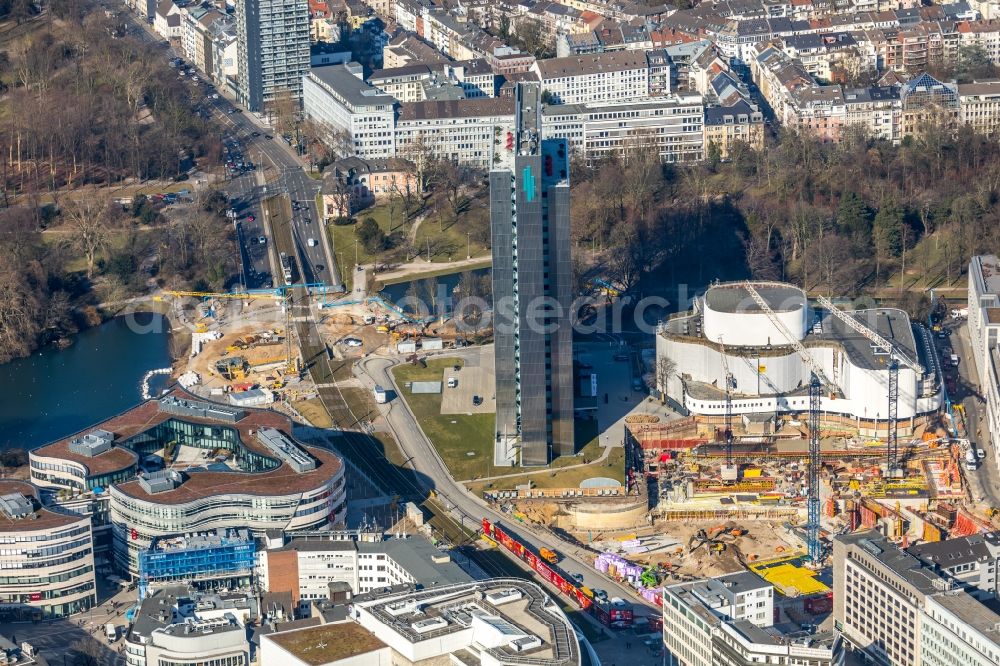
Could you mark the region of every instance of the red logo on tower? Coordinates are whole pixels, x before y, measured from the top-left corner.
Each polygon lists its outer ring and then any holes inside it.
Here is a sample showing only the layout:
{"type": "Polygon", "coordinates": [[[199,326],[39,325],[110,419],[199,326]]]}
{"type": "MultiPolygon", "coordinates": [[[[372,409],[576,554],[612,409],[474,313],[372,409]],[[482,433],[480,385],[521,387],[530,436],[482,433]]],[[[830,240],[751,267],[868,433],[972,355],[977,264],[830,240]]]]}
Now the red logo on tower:
{"type": "Polygon", "coordinates": [[[133,528],[131,531],[130,536],[132,540],[137,540],[138,538],[138,534],[137,530],[133,528]]]}

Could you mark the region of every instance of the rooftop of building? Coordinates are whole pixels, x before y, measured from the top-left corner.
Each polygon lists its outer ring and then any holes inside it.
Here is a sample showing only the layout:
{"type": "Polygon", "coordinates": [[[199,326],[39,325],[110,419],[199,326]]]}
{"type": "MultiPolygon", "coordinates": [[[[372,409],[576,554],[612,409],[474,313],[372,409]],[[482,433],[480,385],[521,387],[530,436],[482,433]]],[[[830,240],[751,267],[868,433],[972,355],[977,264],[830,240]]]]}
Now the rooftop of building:
{"type": "Polygon", "coordinates": [[[414,578],[423,588],[469,582],[473,579],[468,573],[452,560],[448,553],[440,551],[424,538],[416,536],[405,538],[392,538],[379,542],[359,542],[357,546],[360,553],[384,553],[390,557],[414,578]]]}
{"type": "Polygon", "coordinates": [[[704,123],[707,126],[731,124],[741,116],[745,116],[749,122],[762,123],[763,117],[760,111],[749,104],[745,101],[741,100],[730,106],[724,107],[706,107],[704,123]]]}
{"type": "Polygon", "coordinates": [[[29,482],[14,479],[0,478],[0,532],[10,532],[46,530],[76,523],[90,519],[80,515],[56,512],[40,505],[37,488],[29,482]]]}
{"type": "Polygon", "coordinates": [[[380,69],[372,71],[368,80],[375,83],[384,82],[393,79],[403,77],[409,77],[430,76],[433,70],[429,65],[421,63],[414,63],[398,67],[380,69]]]}
{"type": "Polygon", "coordinates": [[[400,122],[446,118],[459,118],[486,117],[504,115],[514,115],[514,103],[512,98],[473,98],[467,99],[416,102],[401,105],[399,117],[400,122]]]}
{"type": "Polygon", "coordinates": [[[211,471],[202,467],[175,470],[183,473],[183,482],[172,489],[152,495],[140,479],[115,485],[118,491],[143,500],[155,495],[157,501],[170,504],[181,503],[202,497],[228,493],[259,495],[277,495],[298,493],[315,488],[340,470],[343,462],[329,451],[299,445],[285,434],[292,431],[292,421],[286,416],[270,410],[237,408],[204,400],[177,387],[160,398],[148,400],[117,416],[62,440],[33,450],[30,455],[70,460],[85,466],[91,475],[104,474],[125,469],[136,462],[138,456],[124,446],[130,438],[172,419],[192,424],[235,429],[244,448],[273,460],[275,467],[267,472],[211,471]],[[73,442],[96,430],[112,433],[114,446],[92,457],[71,450],[73,442]],[[273,433],[289,444],[286,451],[277,452],[261,440],[262,434],[273,433]],[[297,466],[302,472],[295,469],[297,460],[305,463],[297,466]],[[307,469],[314,461],[315,469],[307,469]]]}
{"type": "Polygon", "coordinates": [[[352,106],[393,105],[396,101],[392,96],[381,92],[354,74],[348,65],[331,65],[310,69],[309,76],[332,89],[352,106]]]}
{"type": "Polygon", "coordinates": [[[33,655],[27,654],[21,647],[25,643],[32,644],[33,642],[24,641],[19,644],[14,643],[1,633],[0,636],[0,654],[7,656],[6,666],[48,666],[49,662],[35,649],[33,655]]]}
{"type": "Polygon", "coordinates": [[[932,594],[946,590],[949,586],[942,578],[918,559],[887,540],[885,536],[874,530],[865,530],[838,536],[834,539],[847,546],[862,550],[897,578],[905,582],[923,594],[932,594]]]}
{"type": "MultiPolygon", "coordinates": [[[[724,283],[711,286],[705,294],[706,306],[715,311],[729,313],[759,313],[763,311],[742,283],[724,283]]],[[[792,285],[776,283],[753,283],[754,289],[774,312],[787,312],[801,310],[806,303],[806,296],[803,290],[792,285]]]]}
{"type": "Polygon", "coordinates": [[[567,57],[539,60],[535,62],[542,79],[553,79],[567,77],[580,76],[605,72],[616,72],[641,69],[646,69],[647,63],[645,52],[638,50],[624,50],[590,54],[573,55],[567,57]]]}
{"type": "Polygon", "coordinates": [[[982,255],[974,257],[970,269],[978,270],[987,294],[1000,294],[1000,259],[995,255],[982,255]]]}
{"type": "MultiPolygon", "coordinates": [[[[870,340],[830,313],[821,310],[814,312],[814,321],[809,322],[806,337],[800,341],[806,346],[828,346],[832,343],[841,346],[854,366],[872,370],[888,370],[888,355],[880,348],[876,348],[870,340]]],[[[850,316],[888,341],[903,356],[927,367],[924,347],[918,344],[910,318],[905,311],[889,308],[876,308],[846,312],[850,316]]],[[[756,314],[762,311],[739,282],[711,287],[705,297],[712,309],[728,313],[741,312],[756,314]]],[[[758,282],[754,287],[775,312],[793,311],[806,304],[804,292],[794,286],[769,283],[764,288],[758,282]]],[[[717,344],[715,340],[706,340],[701,332],[689,324],[695,315],[689,312],[666,321],[665,335],[692,338],[710,344],[717,344]]],[[[786,354],[789,345],[780,341],[772,341],[772,345],[757,350],[761,356],[786,354]]]]}
{"type": "Polygon", "coordinates": [[[251,543],[252,539],[248,530],[244,529],[227,529],[219,528],[213,532],[190,535],[180,535],[156,539],[150,547],[150,551],[169,552],[218,548],[243,543],[251,543]]]}
{"type": "Polygon", "coordinates": [[[342,461],[333,453],[324,449],[302,446],[303,450],[318,462],[314,469],[299,474],[284,462],[278,469],[264,472],[199,471],[186,474],[185,481],[171,490],[151,494],[144,489],[138,480],[115,485],[116,490],[137,499],[166,504],[181,504],[204,498],[223,495],[279,496],[299,494],[317,488],[334,476],[342,467],[342,461]]]}
{"type": "Polygon", "coordinates": [[[1000,79],[993,79],[988,81],[974,81],[971,83],[958,83],[958,95],[1000,95],[1000,79]]]}
{"type": "Polygon", "coordinates": [[[295,657],[312,666],[318,666],[370,653],[386,647],[384,643],[362,626],[353,622],[341,622],[291,631],[280,631],[266,635],[268,639],[295,657]]]}
{"type": "Polygon", "coordinates": [[[958,590],[933,595],[932,599],[956,617],[962,626],[977,631],[989,640],[995,645],[1000,643],[1000,615],[968,593],[958,590]]]}
{"type": "Polygon", "coordinates": [[[239,633],[245,636],[245,629],[233,616],[214,619],[200,620],[185,617],[184,621],[171,624],[155,629],[153,633],[160,633],[172,636],[188,636],[192,637],[205,636],[215,637],[224,633],[239,633]]]}
{"type": "Polygon", "coordinates": [[[453,101],[466,99],[465,92],[462,87],[447,80],[441,80],[429,79],[421,82],[425,102],[442,101],[453,101]]]}
{"type": "Polygon", "coordinates": [[[237,610],[255,607],[255,602],[252,597],[237,593],[220,593],[196,591],[184,585],[171,585],[152,589],[146,598],[142,600],[132,620],[128,636],[131,640],[136,641],[147,638],[155,631],[183,621],[187,617],[191,617],[199,611],[237,610]]]}
{"type": "MultiPolygon", "coordinates": [[[[503,578],[408,592],[372,593],[354,598],[352,602],[357,614],[359,607],[387,628],[413,643],[439,640],[468,630],[469,645],[503,663],[517,658],[528,659],[538,666],[569,666],[580,661],[579,646],[572,626],[559,608],[538,585],[521,579],[503,578]]],[[[463,650],[451,649],[454,654],[463,650]]]]}
{"type": "Polygon", "coordinates": [[[984,534],[978,534],[933,542],[928,542],[907,548],[908,552],[927,564],[945,569],[974,562],[980,562],[1000,554],[1000,534],[992,532],[984,534]]]}
{"type": "Polygon", "coordinates": [[[472,578],[453,561],[448,553],[437,549],[428,541],[419,535],[402,538],[387,538],[377,541],[325,537],[321,534],[306,536],[291,536],[283,546],[272,550],[307,552],[354,551],[363,554],[370,553],[385,554],[397,563],[425,588],[444,585],[469,582],[472,578]]]}

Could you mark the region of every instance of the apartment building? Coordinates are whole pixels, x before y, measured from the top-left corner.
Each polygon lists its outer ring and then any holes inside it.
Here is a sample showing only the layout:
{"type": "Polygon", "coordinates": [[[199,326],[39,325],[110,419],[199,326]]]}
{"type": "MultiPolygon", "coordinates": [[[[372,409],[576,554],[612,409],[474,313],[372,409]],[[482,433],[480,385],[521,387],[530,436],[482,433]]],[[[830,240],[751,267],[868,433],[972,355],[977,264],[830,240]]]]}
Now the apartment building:
{"type": "Polygon", "coordinates": [[[156,6],[153,25],[154,31],[166,40],[171,40],[180,38],[182,33],[181,22],[180,9],[173,0],[161,0],[156,6]]]}
{"type": "Polygon", "coordinates": [[[989,132],[1000,120],[1000,99],[994,102],[994,90],[1000,91],[1000,84],[993,86],[988,82],[968,85],[964,98],[955,84],[938,81],[926,73],[915,76],[901,85],[872,87],[859,89],[845,88],[838,84],[820,86],[798,60],[790,57],[775,44],[761,44],[750,66],[754,81],[782,124],[803,129],[825,141],[838,142],[848,128],[864,131],[870,136],[881,138],[897,143],[907,136],[916,136],[933,126],[955,128],[965,117],[967,124],[989,132]]]}
{"type": "Polygon", "coordinates": [[[834,632],[812,633],[796,629],[789,634],[774,625],[775,610],[773,586],[749,571],[663,587],[662,610],[666,666],[739,666],[755,663],[786,665],[809,664],[813,666],[835,666],[843,660],[842,642],[834,632]]]}
{"type": "Polygon", "coordinates": [[[635,51],[609,52],[536,61],[532,70],[540,82],[549,102],[555,104],[607,103],[643,99],[649,95],[649,68],[646,53],[635,51]]]}
{"type": "Polygon", "coordinates": [[[354,595],[395,585],[412,584],[427,587],[471,581],[471,577],[451,559],[450,554],[438,550],[422,537],[392,538],[380,533],[362,534],[355,532],[326,532],[271,540],[269,547],[258,552],[257,580],[262,590],[273,593],[292,593],[292,603],[302,609],[308,608],[312,600],[329,599],[331,583],[346,583],[354,595]]]}
{"type": "Polygon", "coordinates": [[[238,79],[237,95],[240,102],[253,112],[262,113],[270,102],[283,95],[289,95],[298,102],[302,99],[303,75],[307,74],[310,66],[310,20],[307,0],[244,0],[236,4],[238,79]]]}
{"type": "Polygon", "coordinates": [[[303,78],[303,113],[305,117],[319,124],[330,132],[349,136],[355,154],[364,159],[393,157],[396,151],[395,132],[396,100],[362,80],[361,66],[354,62],[344,65],[335,65],[312,69],[303,78]]]}
{"type": "Polygon", "coordinates": [[[392,69],[413,65],[430,65],[437,62],[444,62],[448,60],[435,49],[415,35],[401,32],[386,45],[383,50],[383,68],[392,69]]]}
{"type": "Polygon", "coordinates": [[[596,163],[614,153],[625,154],[631,151],[655,150],[662,162],[685,162],[703,160],[705,142],[703,134],[705,111],[701,97],[697,95],[674,95],[650,100],[612,104],[580,104],[550,105],[543,108],[543,127],[546,135],[567,140],[571,151],[589,163],[596,163]]]}
{"type": "Polygon", "coordinates": [[[352,156],[341,159],[329,166],[324,172],[322,195],[323,203],[321,213],[324,219],[351,215],[380,201],[393,196],[404,196],[417,192],[418,186],[415,173],[407,162],[398,158],[390,159],[364,160],[352,156]]]}
{"type": "Polygon", "coordinates": [[[764,127],[763,114],[755,107],[742,100],[730,106],[709,107],[705,109],[704,116],[703,142],[706,155],[711,155],[713,150],[717,150],[720,159],[728,159],[738,142],[756,150],[762,150],[764,141],[764,127]]]}
{"type": "Polygon", "coordinates": [[[461,91],[461,98],[495,97],[497,91],[496,76],[483,58],[468,61],[425,64],[414,64],[388,69],[375,70],[368,78],[368,83],[404,104],[428,100],[434,97],[434,88],[442,86],[457,86],[461,91]]]}
{"type": "Polygon", "coordinates": [[[960,586],[971,595],[983,600],[1000,597],[1000,587],[998,587],[998,572],[1000,572],[1000,534],[991,532],[933,542],[927,542],[908,548],[907,552],[916,557],[941,576],[960,586]]]}
{"type": "Polygon", "coordinates": [[[987,136],[996,137],[1000,132],[1000,80],[989,80],[957,85],[957,90],[959,101],[959,123],[972,128],[976,132],[987,136]]]}
{"type": "Polygon", "coordinates": [[[53,511],[41,506],[38,489],[30,483],[9,479],[0,479],[0,544],[5,544],[0,550],[0,623],[31,621],[61,617],[88,610],[97,603],[91,523],[90,517],[53,511]]]}
{"type": "Polygon", "coordinates": [[[911,79],[900,87],[900,98],[902,110],[901,119],[901,136],[917,136],[931,127],[956,127],[959,117],[959,102],[956,84],[941,82],[925,73],[911,79]]]}
{"type": "Polygon", "coordinates": [[[1000,259],[995,255],[981,255],[972,258],[968,272],[968,327],[972,349],[971,353],[980,381],[980,389],[986,400],[986,419],[995,454],[1000,463],[1000,343],[1000,259]]]}

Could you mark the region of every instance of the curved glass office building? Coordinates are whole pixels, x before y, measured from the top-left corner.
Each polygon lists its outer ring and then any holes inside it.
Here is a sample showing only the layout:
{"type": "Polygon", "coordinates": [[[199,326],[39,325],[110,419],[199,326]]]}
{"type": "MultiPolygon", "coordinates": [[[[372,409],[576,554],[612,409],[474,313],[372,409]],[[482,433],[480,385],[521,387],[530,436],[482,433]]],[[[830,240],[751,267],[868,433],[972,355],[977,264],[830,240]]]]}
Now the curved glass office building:
{"type": "Polygon", "coordinates": [[[161,398],[144,403],[88,431],[30,452],[32,478],[49,489],[72,493],[104,488],[109,492],[114,558],[121,569],[137,576],[139,556],[158,537],[209,532],[220,529],[245,528],[259,534],[268,529],[312,530],[342,523],[346,514],[344,464],[334,453],[300,444],[290,437],[291,419],[274,411],[245,409],[199,400],[178,388],[161,398]]]}

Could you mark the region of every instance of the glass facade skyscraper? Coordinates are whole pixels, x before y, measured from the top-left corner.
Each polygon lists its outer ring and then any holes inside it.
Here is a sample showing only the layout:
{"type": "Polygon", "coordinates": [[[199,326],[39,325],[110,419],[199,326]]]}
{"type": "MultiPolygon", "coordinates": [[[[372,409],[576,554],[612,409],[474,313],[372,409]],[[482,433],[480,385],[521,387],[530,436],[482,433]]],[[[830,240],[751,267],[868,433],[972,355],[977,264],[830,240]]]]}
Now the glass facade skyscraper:
{"type": "Polygon", "coordinates": [[[494,160],[495,167],[490,174],[490,201],[493,262],[494,330],[496,378],[496,438],[511,448],[518,447],[522,466],[545,466],[556,456],[574,454],[572,342],[572,269],[570,235],[570,192],[568,143],[563,139],[543,139],[541,132],[541,86],[537,83],[519,83],[516,92],[515,126],[494,160]]]}

